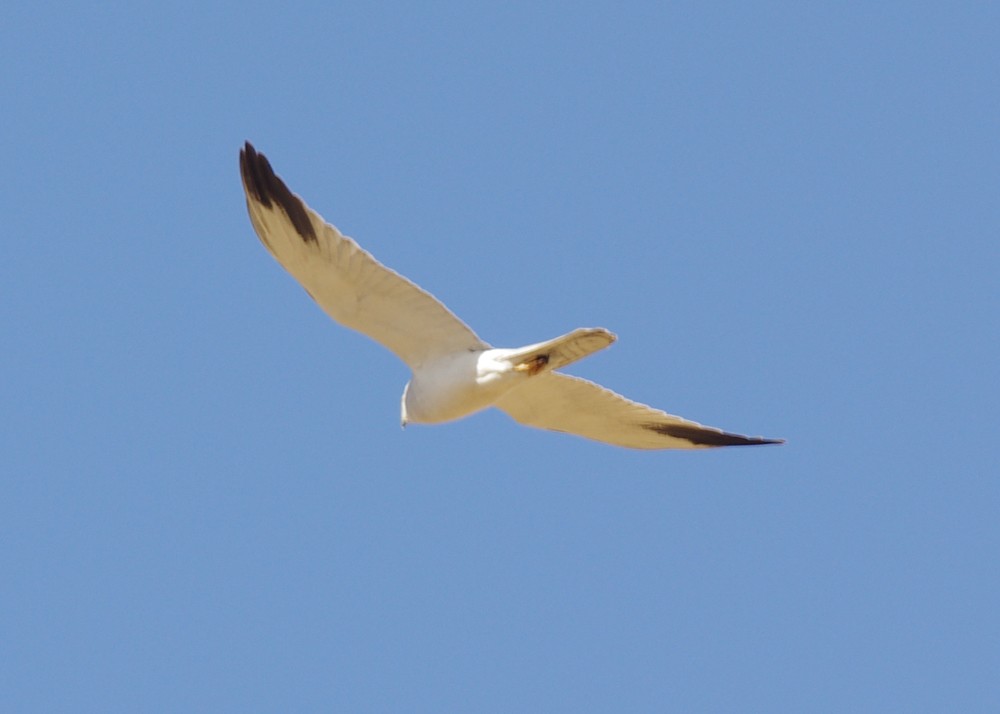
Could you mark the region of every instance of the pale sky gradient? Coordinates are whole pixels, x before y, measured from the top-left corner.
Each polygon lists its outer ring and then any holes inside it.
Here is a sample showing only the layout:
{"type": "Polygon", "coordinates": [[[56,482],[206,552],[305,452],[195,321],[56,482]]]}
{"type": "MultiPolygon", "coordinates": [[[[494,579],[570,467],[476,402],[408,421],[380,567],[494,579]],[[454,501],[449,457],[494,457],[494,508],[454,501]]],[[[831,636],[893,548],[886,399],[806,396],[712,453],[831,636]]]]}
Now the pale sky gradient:
{"type": "Polygon", "coordinates": [[[1000,475],[996,448],[1000,282],[1000,6],[987,3],[614,2],[252,3],[13,3],[0,24],[1,168],[6,256],[0,266],[0,712],[139,712],[994,712],[1000,704],[1000,475]],[[493,411],[448,426],[399,429],[399,397],[408,372],[387,350],[331,322],[259,244],[246,215],[237,168],[238,148],[249,138],[309,203],[386,263],[437,295],[490,343],[517,346],[592,324],[616,331],[620,342],[570,369],[633,398],[727,430],[789,439],[783,447],[639,453],[521,427],[493,411]]]}

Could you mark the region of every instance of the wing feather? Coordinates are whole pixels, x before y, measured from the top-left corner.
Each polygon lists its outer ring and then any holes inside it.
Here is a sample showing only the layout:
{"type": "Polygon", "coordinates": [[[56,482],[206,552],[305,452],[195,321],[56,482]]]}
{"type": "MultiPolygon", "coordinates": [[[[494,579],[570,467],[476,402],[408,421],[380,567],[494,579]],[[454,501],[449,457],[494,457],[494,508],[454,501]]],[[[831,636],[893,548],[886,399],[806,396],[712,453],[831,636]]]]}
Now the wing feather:
{"type": "Polygon", "coordinates": [[[267,159],[248,142],[240,153],[240,167],[251,221],[261,241],[277,261],[305,288],[308,293],[335,321],[364,334],[387,348],[414,369],[430,359],[453,352],[484,349],[490,347],[435,297],[406,278],[380,263],[370,254],[311,209],[274,173],[267,159]]]}
{"type": "Polygon", "coordinates": [[[640,449],[686,449],[722,446],[782,443],[778,440],[732,434],[685,419],[628,399],[597,384],[580,378],[556,372],[549,372],[532,378],[505,394],[495,405],[521,424],[538,428],[563,432],[619,446],[640,449]]]}

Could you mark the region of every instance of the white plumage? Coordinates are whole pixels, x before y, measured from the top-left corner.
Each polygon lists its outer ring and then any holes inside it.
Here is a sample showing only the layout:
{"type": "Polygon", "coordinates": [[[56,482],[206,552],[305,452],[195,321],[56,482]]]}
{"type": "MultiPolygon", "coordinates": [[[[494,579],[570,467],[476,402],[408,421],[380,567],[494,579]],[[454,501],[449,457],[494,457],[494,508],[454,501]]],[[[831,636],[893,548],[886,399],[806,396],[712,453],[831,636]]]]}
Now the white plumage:
{"type": "Polygon", "coordinates": [[[554,371],[611,344],[617,338],[604,328],[581,328],[552,340],[513,349],[497,349],[486,343],[437,299],[401,275],[388,268],[314,212],[276,176],[266,158],[247,142],[240,154],[240,166],[250,219],[259,237],[278,262],[299,281],[313,299],[336,321],[364,334],[393,351],[413,372],[404,390],[401,406],[402,423],[437,423],[455,420],[494,405],[524,425],[569,433],[620,446],[643,449],[689,448],[777,443],[781,440],[742,436],[707,427],[630,400],[588,381],[554,371]]]}

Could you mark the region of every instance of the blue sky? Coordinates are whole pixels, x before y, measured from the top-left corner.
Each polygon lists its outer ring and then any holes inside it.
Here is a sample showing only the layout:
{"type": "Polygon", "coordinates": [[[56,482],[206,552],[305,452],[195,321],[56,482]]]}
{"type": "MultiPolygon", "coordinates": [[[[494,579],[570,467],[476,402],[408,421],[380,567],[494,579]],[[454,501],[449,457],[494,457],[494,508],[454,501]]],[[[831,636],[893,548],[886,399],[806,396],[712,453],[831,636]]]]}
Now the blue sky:
{"type": "Polygon", "coordinates": [[[998,7],[985,3],[237,3],[18,3],[6,10],[0,33],[5,261],[0,262],[0,472],[0,708],[4,711],[328,711],[987,712],[1000,702],[997,425],[1000,184],[998,7]],[[258,243],[246,215],[237,168],[238,147],[249,138],[297,193],[380,259],[439,296],[487,340],[504,346],[539,341],[590,324],[615,330],[620,342],[570,370],[672,412],[734,431],[789,439],[784,447],[641,453],[520,427],[495,411],[442,427],[399,429],[398,400],[408,372],[387,350],[329,321],[258,243]]]}

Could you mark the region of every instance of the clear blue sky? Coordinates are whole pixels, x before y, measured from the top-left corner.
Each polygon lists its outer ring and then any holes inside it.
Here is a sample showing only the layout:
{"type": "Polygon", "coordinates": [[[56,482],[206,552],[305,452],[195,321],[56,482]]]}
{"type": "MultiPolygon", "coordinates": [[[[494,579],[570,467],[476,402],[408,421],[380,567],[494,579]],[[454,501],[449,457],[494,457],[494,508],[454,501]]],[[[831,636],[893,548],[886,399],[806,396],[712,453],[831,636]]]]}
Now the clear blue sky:
{"type": "Polygon", "coordinates": [[[997,454],[1000,270],[1000,8],[992,3],[251,3],[13,3],[0,26],[0,131],[4,256],[0,266],[0,709],[5,712],[556,712],[995,712],[1000,704],[1000,486],[997,454]],[[300,195],[384,262],[431,290],[493,344],[521,345],[594,324],[616,331],[619,343],[571,369],[641,401],[736,432],[788,438],[784,447],[641,453],[520,427],[496,411],[443,427],[399,429],[399,398],[408,371],[385,349],[329,321],[259,244],[246,215],[237,168],[238,147],[249,138],[300,195]]]}

